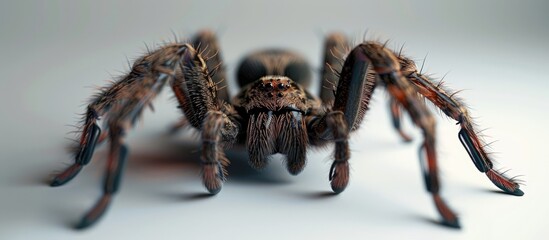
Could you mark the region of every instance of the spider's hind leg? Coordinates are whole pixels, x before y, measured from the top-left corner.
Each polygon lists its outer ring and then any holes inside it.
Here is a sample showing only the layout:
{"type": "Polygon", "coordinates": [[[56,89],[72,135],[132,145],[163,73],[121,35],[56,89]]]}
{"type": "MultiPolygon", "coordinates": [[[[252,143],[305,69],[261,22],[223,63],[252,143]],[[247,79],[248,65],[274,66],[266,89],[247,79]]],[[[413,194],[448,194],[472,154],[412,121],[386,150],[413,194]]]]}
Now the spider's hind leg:
{"type": "Polygon", "coordinates": [[[421,95],[429,100],[436,106],[442,110],[446,115],[457,121],[461,127],[458,136],[464,147],[478,170],[484,173],[495,185],[506,193],[518,196],[522,196],[524,193],[520,188],[519,184],[512,179],[505,176],[493,168],[493,163],[484,148],[484,144],[474,127],[475,126],[464,104],[459,100],[453,97],[453,94],[449,94],[440,84],[435,84],[426,76],[419,73],[413,61],[399,55],[399,60],[402,66],[404,74],[409,81],[414,85],[421,95]]]}

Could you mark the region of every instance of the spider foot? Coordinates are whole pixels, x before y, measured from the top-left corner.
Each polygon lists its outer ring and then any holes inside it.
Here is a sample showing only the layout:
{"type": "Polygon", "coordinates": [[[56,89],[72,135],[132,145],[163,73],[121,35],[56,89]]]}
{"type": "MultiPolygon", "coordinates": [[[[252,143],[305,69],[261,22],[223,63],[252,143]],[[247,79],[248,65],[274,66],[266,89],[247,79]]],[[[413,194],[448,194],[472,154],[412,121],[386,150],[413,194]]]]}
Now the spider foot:
{"type": "Polygon", "coordinates": [[[110,194],[104,194],[99,200],[93,208],[88,212],[86,214],[81,220],[75,227],[77,229],[83,229],[88,227],[96,223],[99,218],[104,215],[105,211],[109,205],[110,202],[112,197],[110,194]]]}
{"type": "Polygon", "coordinates": [[[214,195],[220,192],[222,188],[225,177],[223,173],[222,167],[220,163],[213,163],[209,164],[204,164],[203,173],[203,181],[204,185],[209,192],[210,194],[214,195]]]}
{"type": "Polygon", "coordinates": [[[443,219],[440,224],[444,226],[445,226],[456,229],[461,229],[461,224],[460,226],[459,220],[457,217],[453,222],[449,222],[449,221],[443,219]]]}
{"type": "Polygon", "coordinates": [[[487,177],[494,183],[495,187],[496,186],[502,190],[506,193],[517,196],[523,196],[524,192],[519,188],[519,184],[514,182],[501,174],[497,172],[492,169],[491,169],[486,172],[487,177]]]}
{"type": "Polygon", "coordinates": [[[61,173],[54,177],[54,178],[50,184],[50,186],[55,187],[63,185],[73,179],[81,170],[83,166],[78,164],[73,164],[61,173]]]}
{"type": "Polygon", "coordinates": [[[457,229],[461,228],[458,217],[457,217],[444,201],[438,194],[434,194],[433,197],[435,204],[436,207],[443,219],[442,218],[441,224],[452,228],[457,228],[457,229]]]}
{"type": "Polygon", "coordinates": [[[344,191],[348,184],[349,178],[349,165],[347,161],[334,161],[332,165],[330,170],[329,179],[331,182],[331,187],[334,193],[338,194],[344,191]]]}
{"type": "Polygon", "coordinates": [[[413,138],[402,130],[400,129],[396,131],[398,132],[398,133],[402,139],[403,142],[408,143],[412,142],[413,140],[413,138]]]}

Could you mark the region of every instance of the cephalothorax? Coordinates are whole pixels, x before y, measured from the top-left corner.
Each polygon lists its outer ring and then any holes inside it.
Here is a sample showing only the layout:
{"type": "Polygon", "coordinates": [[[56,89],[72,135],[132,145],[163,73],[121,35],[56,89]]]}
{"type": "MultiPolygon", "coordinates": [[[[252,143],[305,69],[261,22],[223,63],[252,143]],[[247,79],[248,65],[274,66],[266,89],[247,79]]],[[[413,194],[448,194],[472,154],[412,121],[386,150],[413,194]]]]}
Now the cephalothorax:
{"type": "Polygon", "coordinates": [[[349,180],[349,134],[358,129],[367,110],[370,98],[376,86],[383,86],[389,92],[394,126],[406,142],[411,139],[400,128],[401,108],[407,111],[416,126],[421,128],[424,140],[421,146],[425,159],[420,159],[426,188],[432,194],[435,205],[442,218],[442,223],[452,227],[459,227],[459,220],[440,196],[435,145],[435,120],[421,99],[427,99],[460,124],[459,138],[478,170],[484,173],[499,188],[507,193],[519,196],[523,194],[516,182],[493,169],[493,163],[483,148],[483,144],[474,129],[472,121],[463,104],[450,93],[418,71],[414,63],[399,52],[393,52],[380,43],[367,41],[351,48],[343,34],[331,34],[326,38],[324,66],[321,73],[320,98],[315,97],[305,89],[311,78],[311,68],[298,54],[282,50],[269,50],[253,53],[244,58],[237,72],[237,79],[242,91],[230,101],[227,89],[219,87],[225,84],[226,77],[217,40],[212,32],[202,31],[194,38],[193,42],[167,44],[136,60],[128,74],[99,93],[88,106],[82,126],[79,144],[75,150],[75,163],[54,178],[51,186],[59,186],[71,180],[91,159],[96,145],[106,138],[110,139],[110,149],[104,185],[103,194],[94,207],[83,218],[78,227],[86,227],[94,223],[102,215],[119,186],[121,175],[128,151],[124,141],[124,134],[135,122],[165,84],[169,82],[181,109],[190,125],[201,132],[201,161],[203,165],[203,183],[211,194],[219,193],[227,174],[225,169],[229,162],[223,151],[232,144],[246,144],[250,165],[259,169],[266,165],[270,156],[277,153],[285,154],[288,172],[298,174],[305,167],[307,148],[335,144],[335,149],[329,177],[333,191],[338,193],[344,190],[349,180]],[[101,117],[105,124],[101,129],[97,123],[101,117]]]}

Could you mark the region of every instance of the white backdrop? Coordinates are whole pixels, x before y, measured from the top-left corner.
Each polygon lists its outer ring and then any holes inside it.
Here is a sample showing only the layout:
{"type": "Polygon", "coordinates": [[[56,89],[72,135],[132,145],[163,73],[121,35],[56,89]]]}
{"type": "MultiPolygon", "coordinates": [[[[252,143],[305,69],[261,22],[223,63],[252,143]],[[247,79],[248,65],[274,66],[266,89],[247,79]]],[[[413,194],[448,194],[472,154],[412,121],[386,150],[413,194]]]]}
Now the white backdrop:
{"type": "Polygon", "coordinates": [[[252,1],[154,1],[101,1],[83,2],[55,1],[1,1],[0,6],[1,137],[0,150],[0,239],[98,239],[102,238],[157,239],[438,239],[542,239],[547,233],[547,182],[548,157],[545,139],[549,134],[545,123],[549,88],[546,74],[549,34],[546,1],[461,1],[453,3],[434,1],[338,1],[319,3],[315,1],[277,1],[271,4],[252,1]],[[177,120],[179,113],[169,91],[164,91],[155,103],[156,113],[147,111],[141,125],[128,135],[130,155],[121,190],[104,218],[93,228],[80,232],[70,228],[99,197],[106,148],[99,148],[92,162],[75,180],[60,188],[50,188],[45,183],[51,173],[72,161],[65,149],[72,135],[66,134],[76,122],[94,88],[127,71],[126,57],[133,60],[145,51],[144,43],[151,45],[172,39],[172,30],[181,36],[188,36],[202,27],[218,30],[228,69],[234,69],[242,54],[263,47],[288,47],[306,56],[316,68],[320,68],[322,35],[337,29],[359,40],[367,29],[369,39],[391,40],[388,46],[397,47],[405,43],[405,52],[419,61],[428,54],[425,70],[440,77],[449,72],[445,80],[453,89],[466,89],[461,95],[471,107],[473,116],[492,142],[499,168],[510,169],[509,175],[523,175],[525,196],[517,197],[502,194],[476,169],[457,139],[458,127],[445,117],[438,118],[438,146],[444,197],[460,215],[463,229],[458,231],[433,224],[439,217],[422,183],[417,156],[420,135],[406,122],[416,141],[404,145],[391,128],[388,117],[386,98],[382,91],[377,91],[362,129],[352,137],[352,180],[346,191],[337,196],[330,196],[328,177],[331,150],[311,151],[305,172],[296,177],[290,176],[279,161],[273,161],[265,171],[257,172],[246,166],[246,156],[233,151],[230,177],[221,193],[214,197],[207,197],[199,178],[197,144],[189,133],[171,137],[165,135],[167,126],[177,120]]]}

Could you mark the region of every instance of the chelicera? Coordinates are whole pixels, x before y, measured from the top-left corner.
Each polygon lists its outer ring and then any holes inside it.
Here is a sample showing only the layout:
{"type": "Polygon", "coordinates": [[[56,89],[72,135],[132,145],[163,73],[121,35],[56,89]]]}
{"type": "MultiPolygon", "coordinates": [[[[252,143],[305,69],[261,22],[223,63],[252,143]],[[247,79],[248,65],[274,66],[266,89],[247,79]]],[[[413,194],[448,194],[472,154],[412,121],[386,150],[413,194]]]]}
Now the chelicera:
{"type": "Polygon", "coordinates": [[[74,150],[75,162],[52,180],[51,186],[60,186],[73,179],[82,168],[91,161],[95,147],[106,138],[110,144],[103,194],[94,206],[85,214],[78,226],[82,228],[93,224],[102,215],[118,189],[128,150],[124,142],[124,133],[130,129],[167,82],[170,86],[189,125],[200,131],[201,149],[202,179],[207,191],[217,195],[226,179],[229,160],[225,157],[224,150],[234,144],[243,144],[247,148],[250,165],[258,169],[265,167],[271,155],[279,153],[285,156],[288,171],[294,175],[300,173],[305,166],[308,148],[333,144],[335,148],[329,178],[333,191],[338,194],[345,189],[349,181],[349,135],[358,129],[367,110],[372,93],[377,86],[385,87],[390,96],[390,108],[395,128],[405,141],[411,140],[400,127],[401,109],[405,110],[423,134],[421,165],[426,186],[445,225],[460,228],[458,218],[441,197],[437,168],[435,120],[422,99],[427,99],[460,125],[459,138],[478,170],[483,173],[499,188],[507,193],[519,196],[524,195],[516,181],[495,170],[466,108],[453,94],[420,72],[412,60],[378,42],[366,41],[351,47],[344,35],[335,33],[327,36],[324,51],[324,67],[321,72],[322,87],[317,98],[306,89],[311,79],[311,69],[305,60],[297,54],[286,50],[268,50],[252,53],[245,57],[237,70],[237,81],[241,89],[240,93],[231,100],[226,88],[222,88],[227,82],[217,39],[211,31],[201,31],[191,42],[166,44],[136,60],[129,73],[101,91],[91,101],[84,116],[78,145],[74,150]],[[101,118],[105,124],[101,128],[96,122],[101,118]]]}

